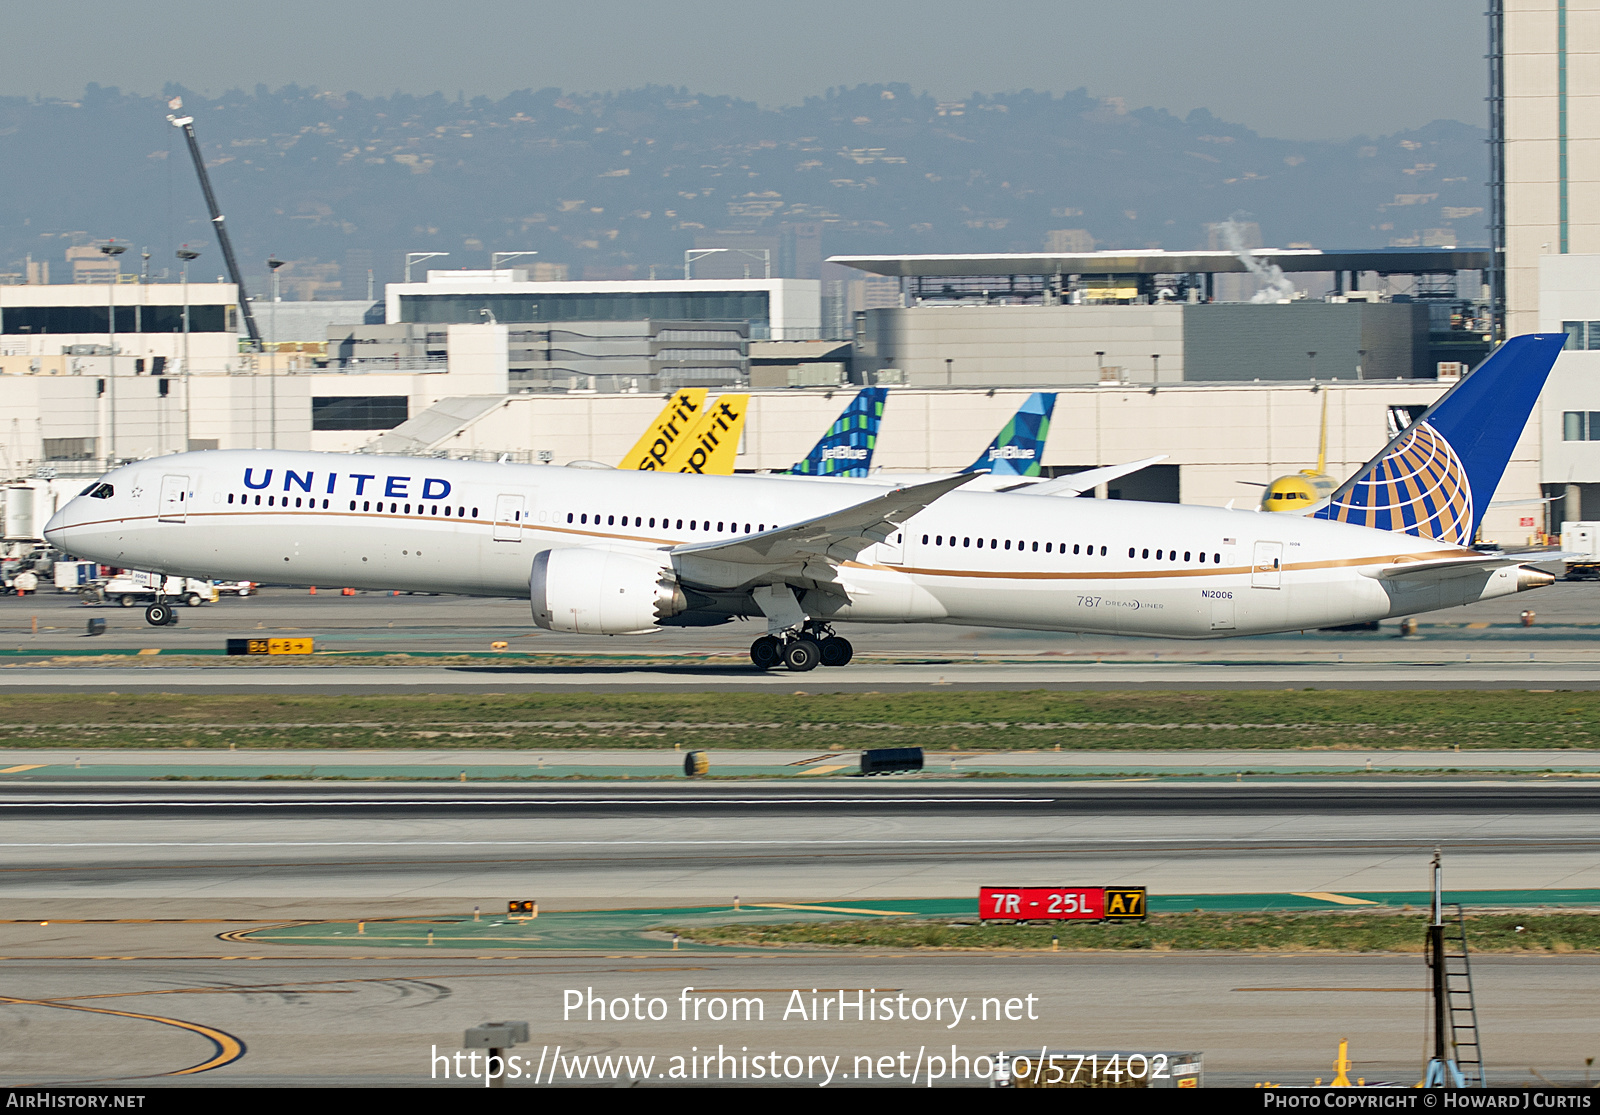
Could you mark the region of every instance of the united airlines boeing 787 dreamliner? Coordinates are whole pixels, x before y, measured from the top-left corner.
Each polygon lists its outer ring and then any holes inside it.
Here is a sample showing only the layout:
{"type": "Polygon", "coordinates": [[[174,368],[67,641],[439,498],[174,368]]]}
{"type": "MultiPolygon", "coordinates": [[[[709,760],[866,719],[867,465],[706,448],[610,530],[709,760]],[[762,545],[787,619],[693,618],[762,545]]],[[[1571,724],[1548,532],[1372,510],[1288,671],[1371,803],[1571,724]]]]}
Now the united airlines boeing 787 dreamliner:
{"type": "Polygon", "coordinates": [[[831,622],[937,622],[1057,631],[1193,638],[1245,635],[1346,624],[1470,603],[1548,584],[1552,578],[1511,558],[1473,549],[1477,527],[1565,337],[1532,334],[1509,341],[1306,518],[1178,505],[958,491],[970,473],[885,490],[821,480],[582,469],[278,451],[207,451],[151,459],[117,467],[57,513],[45,536],[64,552],[114,565],[200,577],[531,598],[534,623],[554,631],[617,635],[764,615],[768,631],[750,649],[755,665],[800,670],[849,662],[851,645],[832,633],[831,622]]]}

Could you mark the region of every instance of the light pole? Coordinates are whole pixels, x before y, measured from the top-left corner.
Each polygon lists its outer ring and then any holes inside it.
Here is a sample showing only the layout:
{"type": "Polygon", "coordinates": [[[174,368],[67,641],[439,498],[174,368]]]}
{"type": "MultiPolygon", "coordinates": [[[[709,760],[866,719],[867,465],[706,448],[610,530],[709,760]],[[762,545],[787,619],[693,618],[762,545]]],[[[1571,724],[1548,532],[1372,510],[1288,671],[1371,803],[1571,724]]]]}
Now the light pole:
{"type": "Polygon", "coordinates": [[[1307,351],[1308,360],[1309,374],[1311,379],[1315,382],[1315,363],[1316,351],[1307,351]]]}
{"type": "Polygon", "coordinates": [[[502,263],[518,257],[537,255],[538,251],[519,251],[517,252],[495,252],[491,254],[491,271],[499,271],[502,263]]]}
{"type": "Polygon", "coordinates": [[[190,309],[187,280],[187,271],[189,262],[197,258],[200,253],[190,249],[185,245],[176,252],[177,257],[182,263],[182,288],[183,310],[182,315],[183,349],[184,415],[185,451],[189,449],[192,442],[191,415],[192,409],[189,339],[190,329],[190,309]]]}
{"type": "Polygon", "coordinates": [[[1152,354],[1153,374],[1153,379],[1154,383],[1159,384],[1159,363],[1160,353],[1152,354]]]}
{"type": "MultiPolygon", "coordinates": [[[[108,271],[108,360],[107,383],[109,396],[108,405],[108,428],[107,465],[114,467],[116,447],[116,425],[115,356],[116,348],[114,311],[115,307],[114,293],[116,288],[115,274],[108,271]]],[[[112,241],[99,245],[99,250],[105,255],[109,263],[126,251],[128,246],[112,241]]]]}
{"type": "Polygon", "coordinates": [[[409,284],[411,280],[411,269],[413,264],[430,258],[446,256],[451,253],[445,252],[415,252],[406,254],[404,269],[404,281],[409,284]]]}
{"type": "Polygon", "coordinates": [[[1358,360],[1356,368],[1358,382],[1364,380],[1364,359],[1367,350],[1363,349],[1358,349],[1358,360]]]}
{"type": "Polygon", "coordinates": [[[271,338],[271,348],[269,359],[269,447],[276,450],[276,360],[278,345],[275,326],[276,306],[280,300],[279,279],[278,271],[287,262],[276,258],[274,254],[266,261],[272,277],[273,297],[269,327],[271,338]]]}

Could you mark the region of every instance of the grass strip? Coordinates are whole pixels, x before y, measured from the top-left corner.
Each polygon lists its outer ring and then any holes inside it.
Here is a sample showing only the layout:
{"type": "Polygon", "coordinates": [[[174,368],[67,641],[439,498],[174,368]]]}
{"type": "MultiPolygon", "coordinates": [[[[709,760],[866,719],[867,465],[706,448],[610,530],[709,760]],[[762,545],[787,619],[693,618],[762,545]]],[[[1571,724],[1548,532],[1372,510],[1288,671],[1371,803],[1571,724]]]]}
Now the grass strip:
{"type": "MultiPolygon", "coordinates": [[[[1063,950],[1180,950],[1422,953],[1428,916],[1420,913],[1314,913],[1296,914],[1158,914],[1136,923],[984,924],[966,921],[886,919],[663,927],[697,943],[746,947],[805,945],[845,948],[938,949],[1051,949],[1053,937],[1063,950]]],[[[1471,952],[1557,954],[1600,952],[1600,914],[1526,912],[1470,915],[1466,919],[1467,938],[1471,952]]]]}
{"type": "Polygon", "coordinates": [[[1277,749],[1361,749],[1600,748],[1600,692],[1322,691],[1085,692],[1032,691],[900,693],[827,692],[821,679],[806,678],[789,693],[277,694],[11,694],[0,696],[0,747],[383,748],[625,748],[654,747],[842,750],[864,746],[919,746],[931,751],[1277,749]]]}

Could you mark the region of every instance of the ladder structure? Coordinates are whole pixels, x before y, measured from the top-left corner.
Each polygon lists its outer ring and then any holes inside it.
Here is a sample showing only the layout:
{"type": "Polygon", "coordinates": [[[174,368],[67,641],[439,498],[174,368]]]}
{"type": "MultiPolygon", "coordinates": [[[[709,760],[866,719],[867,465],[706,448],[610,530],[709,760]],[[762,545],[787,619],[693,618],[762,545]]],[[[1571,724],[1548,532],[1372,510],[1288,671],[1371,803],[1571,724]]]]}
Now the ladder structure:
{"type": "Polygon", "coordinates": [[[1449,1029],[1449,1050],[1466,1087],[1486,1087],[1479,1037],[1479,1032],[1462,907],[1454,903],[1454,922],[1446,925],[1442,950],[1436,956],[1442,967],[1447,1022],[1449,1029]]]}
{"type": "Polygon", "coordinates": [[[1433,1016],[1433,1056],[1426,1069],[1423,1087],[1486,1087],[1475,1001],[1462,906],[1454,904],[1454,921],[1446,924],[1442,894],[1442,868],[1438,852],[1433,859],[1433,915],[1428,930],[1428,961],[1432,982],[1433,1016]]]}

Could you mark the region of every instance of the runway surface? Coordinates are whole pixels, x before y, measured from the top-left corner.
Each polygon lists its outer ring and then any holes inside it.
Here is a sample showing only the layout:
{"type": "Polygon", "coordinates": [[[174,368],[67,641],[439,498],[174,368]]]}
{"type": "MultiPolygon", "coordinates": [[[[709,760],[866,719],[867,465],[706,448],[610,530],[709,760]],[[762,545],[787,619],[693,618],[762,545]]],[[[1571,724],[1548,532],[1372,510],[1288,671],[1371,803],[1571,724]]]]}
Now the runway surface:
{"type": "Polygon", "coordinates": [[[1600,887],[1600,786],[1590,783],[1264,784],[1083,783],[883,784],[875,780],[814,786],[791,783],[605,786],[283,784],[5,785],[0,800],[0,900],[59,903],[60,917],[81,898],[172,902],[426,899],[462,909],[524,895],[559,904],[694,904],[727,902],[733,895],[779,901],[972,895],[979,886],[1018,878],[1129,882],[1166,893],[1417,889],[1435,846],[1447,851],[1453,886],[1466,890],[1600,887]]]}
{"type": "Polygon", "coordinates": [[[1487,658],[1481,652],[1452,661],[1376,664],[1276,664],[1272,662],[1119,664],[859,664],[796,675],[783,670],[762,673],[747,665],[709,666],[356,666],[334,663],[305,666],[271,663],[184,665],[9,667],[0,672],[0,693],[44,693],[65,691],[210,693],[363,694],[420,691],[449,693],[770,691],[775,692],[912,692],[941,687],[971,690],[1087,690],[1332,689],[1389,690],[1600,689],[1600,659],[1560,662],[1487,658]]]}
{"type": "Polygon", "coordinates": [[[1592,688],[1600,684],[1600,587],[1581,582],[1420,617],[1418,633],[1404,638],[1393,620],[1377,632],[1322,632],[1208,641],[1126,639],[927,625],[841,627],[857,646],[857,661],[845,669],[759,674],[749,666],[745,650],[759,628],[750,622],[622,639],[558,635],[533,629],[523,601],[370,594],[349,597],[284,589],[179,612],[179,627],[149,628],[138,609],[81,606],[74,597],[51,594],[0,600],[0,692],[38,692],[80,687],[134,691],[380,692],[419,685],[447,691],[761,689],[792,687],[895,690],[944,685],[966,688],[1222,688],[1239,687],[1452,688],[1592,688]],[[311,637],[321,654],[308,661],[216,658],[228,637],[311,637]],[[363,666],[361,656],[380,654],[426,658],[472,656],[452,664],[406,664],[403,657],[363,666]],[[84,635],[85,620],[106,620],[105,636],[84,635]],[[1537,608],[1533,627],[1522,627],[1521,612],[1537,608]]]}
{"type": "MultiPolygon", "coordinates": [[[[0,751],[0,784],[144,782],[154,779],[456,780],[523,779],[535,782],[573,777],[683,779],[683,751],[657,747],[632,749],[406,750],[287,749],[191,750],[6,748],[0,751]]],[[[1219,778],[1252,777],[1355,776],[1371,782],[1397,777],[1477,778],[1487,775],[1541,777],[1600,777],[1600,750],[1274,750],[1056,751],[1045,749],[1010,752],[960,751],[928,752],[925,770],[914,776],[897,776],[892,782],[948,781],[974,775],[1006,774],[1060,778],[1123,776],[1219,778]]],[[[859,773],[860,750],[708,750],[709,772],[718,776],[842,782],[859,773]]]]}

